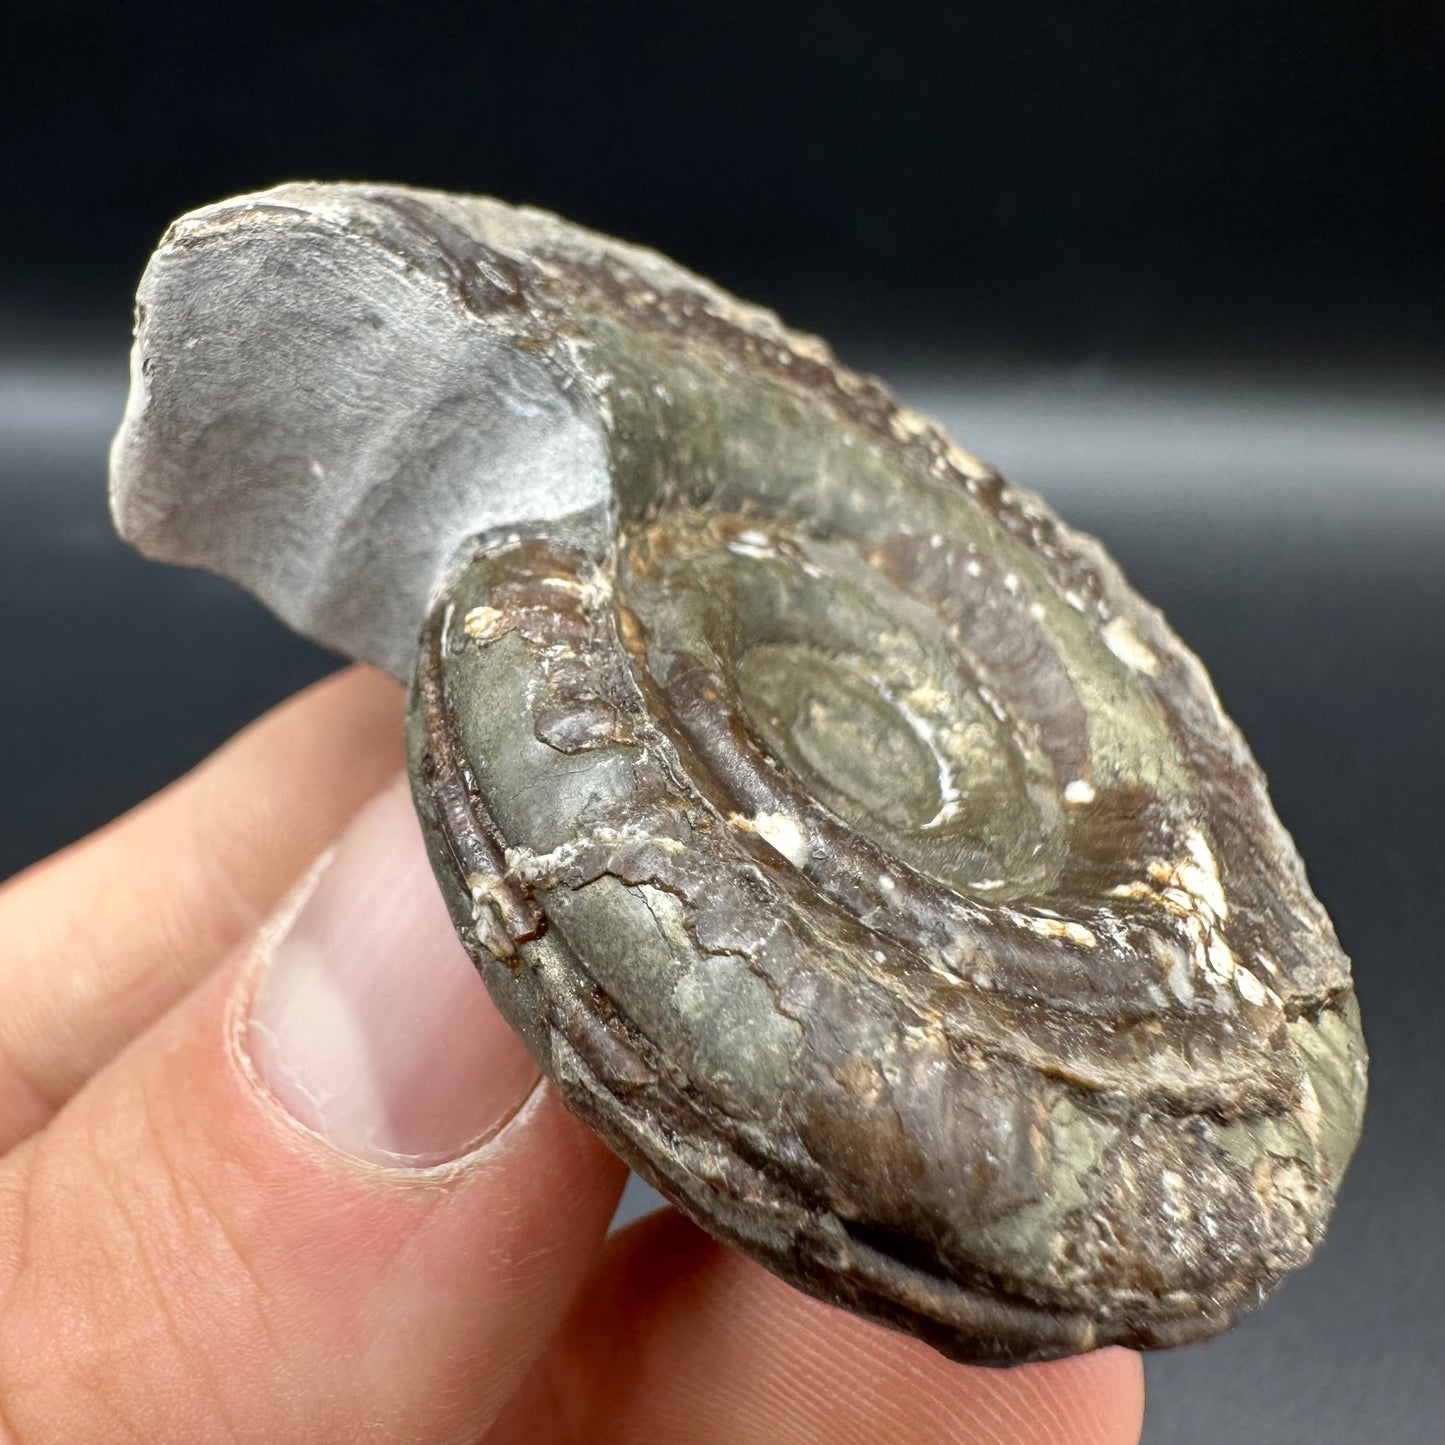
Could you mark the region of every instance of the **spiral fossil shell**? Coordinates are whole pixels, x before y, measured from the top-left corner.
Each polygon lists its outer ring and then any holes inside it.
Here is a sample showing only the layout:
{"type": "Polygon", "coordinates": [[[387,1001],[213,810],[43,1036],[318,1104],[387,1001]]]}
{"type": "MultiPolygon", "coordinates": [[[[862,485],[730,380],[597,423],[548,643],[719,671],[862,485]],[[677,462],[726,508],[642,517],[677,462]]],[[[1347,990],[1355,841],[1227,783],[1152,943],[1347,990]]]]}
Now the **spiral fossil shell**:
{"type": "MultiPolygon", "coordinates": [[[[824,349],[655,256],[495,203],[379,188],[296,187],[239,202],[180,233],[142,298],[196,293],[196,254],[224,233],[233,272],[268,225],[389,286],[407,283],[483,358],[479,382],[513,398],[496,434],[551,406],[567,427],[576,505],[531,507],[545,482],[518,484],[506,515],[470,529],[428,581],[432,601],[416,652],[408,746],[418,811],[457,928],[496,999],[572,1109],[700,1225],[808,1291],[914,1333],[961,1360],[1013,1364],[1117,1343],[1154,1348],[1209,1336],[1245,1312],[1317,1246],[1361,1124],[1365,1059],[1346,959],[1267,798],[1262,777],[1194,659],[1100,550],[824,349]]],[[[122,526],[162,554],[185,528],[124,480],[182,453],[191,472],[205,426],[156,421],[150,393],[118,443],[122,526]]],[[[285,591],[270,574],[242,577],[296,624],[356,651],[358,583],[285,591]]],[[[375,516],[438,480],[395,482],[344,513],[375,516]]],[[[150,338],[150,392],[166,389],[165,343],[150,338]]],[[[414,537],[427,508],[417,503],[398,532],[414,537]]]]}

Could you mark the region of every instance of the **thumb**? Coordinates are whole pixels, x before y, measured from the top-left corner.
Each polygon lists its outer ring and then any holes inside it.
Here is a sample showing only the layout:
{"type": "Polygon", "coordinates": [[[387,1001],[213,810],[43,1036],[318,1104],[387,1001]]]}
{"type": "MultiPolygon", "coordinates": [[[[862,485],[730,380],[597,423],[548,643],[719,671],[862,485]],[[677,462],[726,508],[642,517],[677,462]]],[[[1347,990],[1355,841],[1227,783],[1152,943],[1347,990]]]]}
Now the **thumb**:
{"type": "Polygon", "coordinates": [[[561,1107],[495,1009],[455,937],[429,873],[406,793],[396,787],[366,807],[286,919],[275,920],[248,957],[222,969],[102,1072],[46,1128],[0,1162],[0,1441],[298,1441],[475,1439],[486,1429],[564,1315],[604,1233],[623,1179],[623,1167],[561,1107]]]}

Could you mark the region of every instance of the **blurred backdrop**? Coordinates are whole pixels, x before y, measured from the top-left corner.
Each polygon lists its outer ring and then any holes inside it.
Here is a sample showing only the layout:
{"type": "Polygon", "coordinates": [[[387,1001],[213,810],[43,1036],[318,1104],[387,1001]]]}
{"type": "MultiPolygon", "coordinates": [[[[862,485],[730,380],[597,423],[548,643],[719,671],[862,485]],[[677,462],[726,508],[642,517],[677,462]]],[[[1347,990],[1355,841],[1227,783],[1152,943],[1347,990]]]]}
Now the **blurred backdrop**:
{"type": "Polygon", "coordinates": [[[1092,363],[1138,357],[1402,364],[1440,357],[1445,186],[1445,13],[1429,0],[1315,0],[1308,6],[1189,0],[1171,5],[982,0],[966,5],[749,0],[718,4],[311,3],[281,0],[201,7],[151,0],[106,7],[79,0],[12,0],[5,12],[7,184],[15,203],[0,241],[0,295],[42,328],[83,306],[116,316],[158,229],[175,211],[288,177],[358,177],[489,192],[554,208],[593,227],[647,240],[745,295],[773,303],[801,322],[918,344],[1092,363]]]}
{"type": "Polygon", "coordinates": [[[1275,800],[1355,961],[1374,1065],[1367,1132],[1323,1256],[1254,1320],[1220,1342],[1150,1359],[1148,1440],[1155,1443],[1437,1442],[1445,1431],[1445,1250],[1439,1222],[1445,1175],[1442,947],[1445,641],[1445,9],[1422,0],[1131,3],[816,4],[341,4],[11,3],[0,17],[0,158],[8,196],[0,249],[0,877],[27,865],[173,778],[264,706],[334,665],[223,583],[142,563],[112,539],[104,504],[104,448],[123,404],[131,293],[150,246],[173,215],[223,195],[297,177],[379,179],[499,194],[650,244],[833,342],[1106,544],[1206,662],[1270,777],[1275,800]]]}

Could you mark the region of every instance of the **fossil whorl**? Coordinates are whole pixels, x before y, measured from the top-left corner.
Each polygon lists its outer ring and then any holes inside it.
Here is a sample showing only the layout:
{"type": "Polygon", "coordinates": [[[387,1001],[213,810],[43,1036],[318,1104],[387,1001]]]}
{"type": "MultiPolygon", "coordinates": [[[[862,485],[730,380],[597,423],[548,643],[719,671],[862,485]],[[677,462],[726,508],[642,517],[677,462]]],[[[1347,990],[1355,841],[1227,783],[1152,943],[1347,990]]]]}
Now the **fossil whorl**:
{"type": "Polygon", "coordinates": [[[572,1108],[695,1221],[807,1290],[913,1332],[958,1358],[1004,1364],[1119,1343],[1152,1348],[1207,1336],[1239,1317],[1317,1245],[1361,1123],[1365,1062],[1347,964],[1246,749],[1195,660],[1097,547],[808,339],[652,254],[495,202],[376,187],[291,187],[211,208],[175,227],[143,283],[136,395],[116,451],[116,516],[147,551],[228,571],[323,641],[414,674],[409,746],[417,809],[457,928],[499,1004],[572,1108]],[[264,349],[271,380],[243,384],[264,349]]]}

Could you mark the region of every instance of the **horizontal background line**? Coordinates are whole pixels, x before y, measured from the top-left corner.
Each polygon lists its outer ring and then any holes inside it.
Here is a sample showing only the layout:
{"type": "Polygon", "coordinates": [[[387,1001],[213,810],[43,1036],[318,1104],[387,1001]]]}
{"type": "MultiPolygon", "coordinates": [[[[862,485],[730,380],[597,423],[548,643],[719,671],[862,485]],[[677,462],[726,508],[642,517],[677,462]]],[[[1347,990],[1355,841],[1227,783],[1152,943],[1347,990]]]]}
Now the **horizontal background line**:
{"type": "MultiPolygon", "coordinates": [[[[1265,508],[1314,500],[1369,509],[1445,505],[1445,409],[1438,396],[1404,396],[1336,380],[1312,390],[1234,377],[1046,374],[993,377],[981,367],[923,369],[916,365],[879,368],[899,396],[944,425],[961,444],[998,467],[1012,481],[1064,502],[1079,494],[1191,510],[1246,503],[1265,508]]],[[[125,405],[125,361],[86,358],[68,364],[0,362],[0,441],[11,460],[0,485],[26,485],[24,457],[38,453],[94,453],[99,460],[125,405]]]]}

